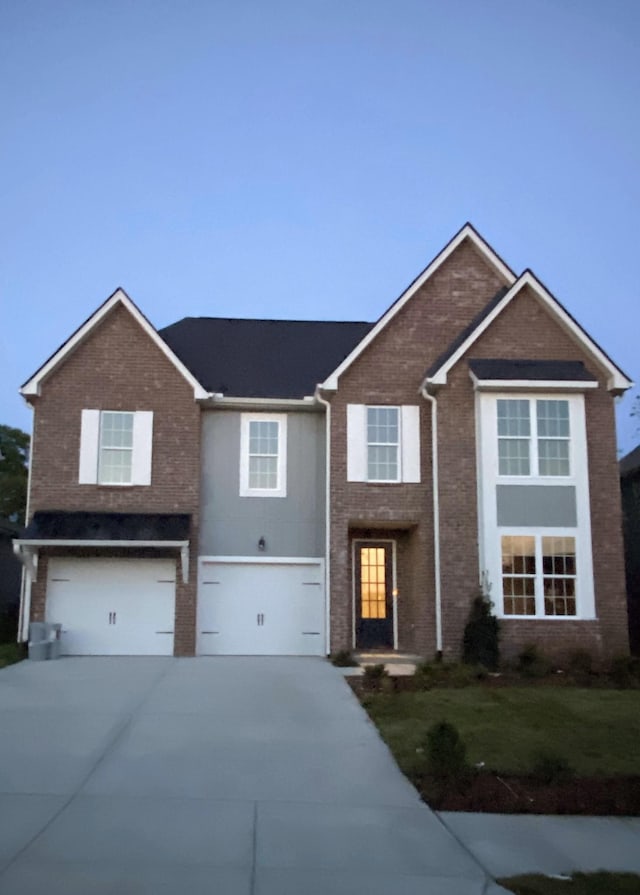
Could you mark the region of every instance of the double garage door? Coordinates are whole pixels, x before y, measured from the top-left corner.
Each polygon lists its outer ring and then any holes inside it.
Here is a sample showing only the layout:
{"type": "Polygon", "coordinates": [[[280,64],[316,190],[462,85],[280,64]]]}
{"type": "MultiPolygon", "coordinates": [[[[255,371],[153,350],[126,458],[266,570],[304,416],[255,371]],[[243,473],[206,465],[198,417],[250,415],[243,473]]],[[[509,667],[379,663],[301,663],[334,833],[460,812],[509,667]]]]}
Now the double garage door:
{"type": "Polygon", "coordinates": [[[46,621],[62,623],[62,653],[68,655],[173,655],[174,637],[176,562],[172,560],[138,559],[51,559],[48,564],[48,580],[46,610],[46,621]]]}
{"type": "Polygon", "coordinates": [[[260,562],[235,561],[227,558],[218,561],[201,560],[198,600],[198,626],[197,651],[202,655],[325,655],[325,610],[322,561],[260,562]]]}

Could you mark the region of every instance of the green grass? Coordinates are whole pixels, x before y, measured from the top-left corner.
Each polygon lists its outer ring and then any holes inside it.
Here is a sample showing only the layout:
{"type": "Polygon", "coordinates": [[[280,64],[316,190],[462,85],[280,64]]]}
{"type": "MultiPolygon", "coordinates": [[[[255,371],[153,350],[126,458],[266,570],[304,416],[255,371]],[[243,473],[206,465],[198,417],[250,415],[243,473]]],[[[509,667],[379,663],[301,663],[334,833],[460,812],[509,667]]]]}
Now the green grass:
{"type": "Polygon", "coordinates": [[[561,880],[539,875],[531,875],[521,876],[499,881],[502,886],[519,895],[640,895],[640,876],[634,874],[597,872],[588,874],[575,873],[570,880],[561,880]]]}
{"type": "Polygon", "coordinates": [[[627,691],[562,687],[516,687],[492,688],[474,686],[463,689],[434,689],[430,691],[370,694],[362,701],[404,771],[410,778],[424,770],[424,755],[421,751],[429,728],[437,722],[445,720],[456,725],[467,747],[467,758],[473,764],[483,762],[486,769],[504,773],[522,774],[530,772],[535,753],[542,751],[565,757],[575,772],[582,776],[613,775],[640,775],[640,690],[627,691]]]}
{"type": "Polygon", "coordinates": [[[24,644],[12,643],[0,644],[0,668],[16,663],[24,659],[26,654],[26,649],[24,644]]]}

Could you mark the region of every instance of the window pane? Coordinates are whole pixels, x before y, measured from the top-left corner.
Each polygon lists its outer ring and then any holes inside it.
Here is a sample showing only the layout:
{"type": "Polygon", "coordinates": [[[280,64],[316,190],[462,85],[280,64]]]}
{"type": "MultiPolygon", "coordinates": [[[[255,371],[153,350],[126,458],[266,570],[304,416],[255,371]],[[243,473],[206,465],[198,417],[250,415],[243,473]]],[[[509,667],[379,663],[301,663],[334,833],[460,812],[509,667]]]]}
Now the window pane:
{"type": "Polygon", "coordinates": [[[249,461],[249,487],[259,489],[274,489],[278,488],[277,475],[278,462],[277,457],[263,456],[250,456],[249,461]]]}
{"type": "Polygon", "coordinates": [[[538,443],[539,459],[539,475],[561,475],[565,476],[570,474],[569,453],[569,441],[562,439],[553,440],[543,439],[539,439],[538,443]]]}
{"type": "Polygon", "coordinates": [[[499,475],[530,475],[529,439],[512,439],[500,438],[498,443],[499,455],[499,475]]]}
{"type": "Polygon", "coordinates": [[[106,411],[101,413],[101,447],[106,448],[131,448],[133,444],[133,413],[129,412],[110,412],[106,411]]]}
{"type": "Polygon", "coordinates": [[[570,434],[569,427],[569,405],[567,400],[537,400],[537,411],[538,437],[553,437],[568,438],[570,434]]]}
{"type": "Polygon", "coordinates": [[[398,450],[397,446],[381,446],[369,445],[368,450],[368,479],[382,481],[398,481],[398,450]]]}
{"type": "Polygon", "coordinates": [[[508,615],[535,615],[535,574],[536,570],[535,555],[535,538],[528,536],[502,536],[502,572],[503,611],[508,615]]]}
{"type": "Polygon", "coordinates": [[[132,475],[132,450],[103,449],[100,453],[99,474],[99,484],[130,484],[132,475]]]}
{"type": "Polygon", "coordinates": [[[544,580],[543,578],[545,615],[558,616],[570,616],[576,614],[576,568],[575,539],[571,537],[542,537],[542,543],[544,580]]]}
{"type": "Polygon", "coordinates": [[[398,408],[375,408],[369,407],[367,414],[367,424],[368,432],[367,439],[369,444],[398,444],[398,408]]]}
{"type": "Polygon", "coordinates": [[[278,421],[251,421],[249,432],[249,450],[250,454],[258,454],[277,455],[278,451],[278,421]]]}
{"type": "Polygon", "coordinates": [[[498,431],[498,436],[515,437],[528,437],[530,434],[530,413],[528,400],[498,399],[497,403],[498,431]]]}

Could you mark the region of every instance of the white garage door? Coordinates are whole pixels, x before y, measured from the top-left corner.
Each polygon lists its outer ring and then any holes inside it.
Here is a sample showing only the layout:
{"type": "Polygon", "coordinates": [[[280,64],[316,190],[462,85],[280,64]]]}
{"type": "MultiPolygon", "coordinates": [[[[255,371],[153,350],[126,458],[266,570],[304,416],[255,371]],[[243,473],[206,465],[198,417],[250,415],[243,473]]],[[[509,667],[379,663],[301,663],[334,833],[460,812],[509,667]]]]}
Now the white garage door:
{"type": "Polygon", "coordinates": [[[321,561],[288,562],[235,562],[226,561],[201,561],[198,606],[198,653],[205,655],[325,655],[324,621],[325,612],[324,599],[323,568],[321,561]]]}
{"type": "Polygon", "coordinates": [[[48,585],[46,607],[46,621],[62,623],[62,653],[69,655],[173,655],[176,565],[174,560],[120,559],[52,559],[48,562],[48,585]]]}

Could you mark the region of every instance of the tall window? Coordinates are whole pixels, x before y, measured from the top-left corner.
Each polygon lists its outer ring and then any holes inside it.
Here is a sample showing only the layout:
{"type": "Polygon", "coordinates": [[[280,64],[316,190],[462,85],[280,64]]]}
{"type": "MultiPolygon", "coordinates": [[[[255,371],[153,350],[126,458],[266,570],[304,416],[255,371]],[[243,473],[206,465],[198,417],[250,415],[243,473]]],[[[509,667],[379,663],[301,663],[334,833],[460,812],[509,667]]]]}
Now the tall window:
{"type": "Polygon", "coordinates": [[[499,475],[504,476],[570,476],[570,437],[569,404],[567,400],[544,399],[497,399],[498,459],[499,475]]]}
{"type": "Polygon", "coordinates": [[[278,484],[278,456],[279,424],[275,421],[265,421],[251,420],[249,426],[249,488],[254,489],[276,490],[278,484]]]}
{"type": "Polygon", "coordinates": [[[275,497],[286,497],[286,416],[281,414],[243,414],[241,422],[240,496],[275,497]]]}
{"type": "Polygon", "coordinates": [[[575,538],[566,536],[524,535],[502,536],[502,577],[503,611],[506,616],[576,616],[576,553],[575,538]]]}
{"type": "Polygon", "coordinates": [[[367,476],[369,481],[399,481],[400,476],[399,463],[399,408],[381,407],[367,407],[367,476]]]}
{"type": "Polygon", "coordinates": [[[103,411],[100,415],[100,429],[98,479],[98,484],[132,484],[134,412],[121,412],[103,411]]]}

